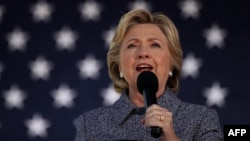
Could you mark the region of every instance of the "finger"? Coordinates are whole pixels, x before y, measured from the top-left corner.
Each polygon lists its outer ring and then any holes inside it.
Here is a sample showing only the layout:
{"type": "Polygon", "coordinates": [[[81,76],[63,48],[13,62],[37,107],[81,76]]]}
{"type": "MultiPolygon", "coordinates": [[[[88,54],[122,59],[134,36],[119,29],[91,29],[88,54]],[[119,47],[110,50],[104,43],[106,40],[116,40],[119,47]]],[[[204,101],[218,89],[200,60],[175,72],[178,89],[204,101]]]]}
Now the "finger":
{"type": "Polygon", "coordinates": [[[147,127],[153,127],[154,126],[163,127],[163,125],[162,121],[159,121],[161,120],[154,118],[155,119],[150,118],[152,119],[146,119],[144,125],[147,127]]]}
{"type": "Polygon", "coordinates": [[[173,113],[169,112],[164,111],[166,112],[156,111],[157,110],[150,112],[145,115],[145,125],[148,126],[155,126],[159,124],[163,124],[167,125],[172,122],[172,114],[173,113]]]}
{"type": "Polygon", "coordinates": [[[167,127],[170,126],[172,122],[172,118],[171,116],[157,115],[153,115],[153,116],[146,118],[145,119],[144,124],[146,127],[150,127],[154,126],[165,127],[163,126],[167,127]]]}
{"type": "Polygon", "coordinates": [[[152,107],[146,111],[145,117],[147,118],[148,117],[153,117],[155,115],[160,115],[158,116],[163,115],[169,116],[170,114],[171,116],[171,111],[170,113],[167,109],[157,106],[153,107],[152,107]]]}
{"type": "Polygon", "coordinates": [[[144,126],[145,124],[145,119],[142,119],[141,122],[144,126]]]}
{"type": "Polygon", "coordinates": [[[163,112],[166,111],[164,112],[169,112],[169,110],[156,104],[154,104],[150,106],[146,109],[146,113],[149,112],[155,111],[159,111],[163,112]]]}
{"type": "Polygon", "coordinates": [[[152,111],[150,110],[158,109],[162,108],[162,107],[156,104],[153,104],[147,108],[147,111],[152,111]]]}

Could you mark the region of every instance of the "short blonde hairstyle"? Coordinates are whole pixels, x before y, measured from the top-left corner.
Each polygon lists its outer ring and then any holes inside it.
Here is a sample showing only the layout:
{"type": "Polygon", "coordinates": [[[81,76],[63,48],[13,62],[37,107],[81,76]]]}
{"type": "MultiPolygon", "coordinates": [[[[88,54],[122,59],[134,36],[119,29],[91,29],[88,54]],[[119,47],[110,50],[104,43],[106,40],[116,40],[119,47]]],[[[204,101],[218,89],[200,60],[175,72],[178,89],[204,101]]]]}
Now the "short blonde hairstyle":
{"type": "Polygon", "coordinates": [[[182,60],[182,50],[179,39],[179,35],[177,29],[173,23],[166,15],[158,13],[150,13],[149,11],[143,10],[132,10],[127,13],[121,17],[120,21],[115,31],[114,36],[110,44],[110,46],[109,50],[107,54],[107,60],[109,75],[112,81],[113,81],[113,85],[116,92],[120,93],[126,90],[128,90],[128,85],[126,81],[122,78],[120,77],[119,73],[119,66],[120,62],[119,60],[120,50],[123,39],[124,39],[127,32],[132,26],[140,24],[153,24],[159,27],[166,37],[167,38],[170,54],[170,58],[171,68],[173,75],[168,78],[166,85],[170,87],[171,91],[175,93],[178,91],[179,87],[179,81],[181,72],[182,60]]]}

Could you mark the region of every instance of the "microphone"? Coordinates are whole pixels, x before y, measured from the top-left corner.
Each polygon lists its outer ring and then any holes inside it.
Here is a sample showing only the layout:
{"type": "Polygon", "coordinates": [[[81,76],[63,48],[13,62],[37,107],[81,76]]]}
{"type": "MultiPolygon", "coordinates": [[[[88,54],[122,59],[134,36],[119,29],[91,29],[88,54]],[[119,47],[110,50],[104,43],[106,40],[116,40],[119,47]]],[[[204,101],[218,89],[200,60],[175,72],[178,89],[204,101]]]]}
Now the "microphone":
{"type": "MultiPolygon", "coordinates": [[[[157,104],[156,93],[158,89],[158,81],[157,77],[153,72],[149,71],[144,71],[140,73],[137,79],[137,87],[140,93],[143,95],[146,108],[153,104],[157,104]]],[[[151,127],[151,136],[156,137],[154,138],[159,138],[161,136],[162,132],[162,128],[156,126],[152,126],[154,127],[151,127]]]]}

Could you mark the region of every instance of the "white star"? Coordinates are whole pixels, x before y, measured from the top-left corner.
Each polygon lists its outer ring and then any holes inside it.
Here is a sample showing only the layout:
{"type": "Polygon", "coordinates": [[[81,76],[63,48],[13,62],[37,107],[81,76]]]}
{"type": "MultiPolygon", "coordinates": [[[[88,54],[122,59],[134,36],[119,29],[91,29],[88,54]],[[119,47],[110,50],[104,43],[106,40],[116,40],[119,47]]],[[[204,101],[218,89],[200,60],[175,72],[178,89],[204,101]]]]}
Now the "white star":
{"type": "Polygon", "coordinates": [[[28,135],[32,138],[37,137],[35,136],[45,137],[43,138],[47,137],[47,131],[46,131],[50,126],[50,122],[42,117],[40,114],[34,114],[32,119],[27,120],[26,119],[25,124],[28,129],[28,135]]]}
{"type": "Polygon", "coordinates": [[[207,44],[208,48],[212,48],[213,46],[217,46],[219,48],[223,48],[224,44],[224,39],[227,35],[227,34],[226,30],[222,29],[219,28],[217,24],[213,24],[211,28],[209,29],[204,30],[204,33],[203,33],[207,41],[206,42],[206,46],[207,44]]]}
{"type": "Polygon", "coordinates": [[[199,10],[201,9],[201,5],[200,2],[199,2],[195,0],[186,0],[181,2],[180,2],[179,6],[180,6],[182,13],[181,13],[183,18],[187,19],[187,18],[191,17],[195,19],[198,19],[199,17],[199,10]]]}
{"type": "Polygon", "coordinates": [[[33,79],[37,80],[38,79],[48,80],[50,76],[49,72],[52,68],[53,66],[51,65],[53,64],[48,61],[42,56],[38,56],[36,60],[31,62],[29,65],[29,67],[31,70],[32,74],[31,74],[33,79]]]}
{"type": "Polygon", "coordinates": [[[19,51],[23,51],[25,48],[27,40],[28,42],[29,37],[28,33],[23,32],[20,28],[16,27],[12,33],[8,33],[6,37],[7,41],[9,45],[9,49],[12,51],[19,50],[19,51]]]}
{"type": "Polygon", "coordinates": [[[206,105],[211,106],[216,105],[221,108],[222,107],[225,105],[225,98],[228,94],[228,90],[225,88],[221,88],[219,82],[214,82],[211,88],[206,88],[205,87],[203,96],[207,98],[206,105]]]}
{"type": "Polygon", "coordinates": [[[4,67],[1,63],[0,61],[0,80],[1,78],[1,74],[4,70],[4,67]]]}
{"type": "Polygon", "coordinates": [[[128,6],[130,10],[137,9],[144,9],[150,11],[151,9],[151,5],[143,0],[135,0],[137,1],[128,4],[128,6]]]}
{"type": "Polygon", "coordinates": [[[4,6],[0,5],[0,23],[2,21],[2,17],[5,11],[5,10],[4,6]]]}
{"type": "Polygon", "coordinates": [[[74,104],[73,101],[73,100],[76,96],[75,91],[69,88],[68,85],[64,84],[61,84],[59,88],[57,90],[53,90],[52,92],[52,96],[54,99],[54,105],[58,108],[64,107],[68,108],[72,108],[74,104]]]}
{"type": "Polygon", "coordinates": [[[102,66],[102,65],[101,61],[96,60],[94,56],[90,55],[88,55],[85,59],[78,62],[77,64],[78,68],[80,71],[80,76],[85,79],[90,78],[95,79],[99,77],[99,72],[102,66]]]}
{"type": "Polygon", "coordinates": [[[105,41],[106,48],[107,46],[108,48],[110,44],[114,35],[115,29],[113,25],[109,30],[103,32],[102,37],[105,41]]]}
{"type": "Polygon", "coordinates": [[[199,68],[201,67],[202,63],[203,62],[199,59],[194,57],[195,56],[191,53],[190,55],[189,53],[183,61],[182,69],[183,73],[182,71],[182,76],[185,78],[189,76],[194,77],[192,78],[196,78],[199,74],[199,68]]]}
{"type": "Polygon", "coordinates": [[[31,11],[33,15],[33,18],[35,22],[41,21],[48,22],[50,19],[51,12],[53,11],[53,6],[49,4],[45,1],[42,0],[40,1],[35,4],[31,6],[31,11]]]}
{"type": "Polygon", "coordinates": [[[90,21],[88,20],[97,21],[100,19],[100,14],[102,10],[102,5],[98,3],[93,0],[87,0],[85,3],[81,4],[80,3],[79,10],[81,14],[81,16],[84,21],[90,21]]]}
{"type": "Polygon", "coordinates": [[[109,86],[109,87],[102,90],[101,91],[101,98],[102,96],[104,100],[103,101],[103,105],[105,106],[109,106],[111,105],[119,99],[121,95],[115,92],[114,88],[113,87],[111,83],[109,86]]]}
{"type": "Polygon", "coordinates": [[[27,97],[25,93],[25,92],[18,88],[18,86],[14,85],[12,85],[10,89],[10,90],[4,92],[3,95],[3,96],[5,100],[5,106],[9,109],[15,108],[14,107],[18,109],[22,109],[24,106],[23,102],[27,97]]]}
{"type": "Polygon", "coordinates": [[[56,40],[58,49],[61,50],[67,49],[68,50],[73,50],[75,47],[75,43],[78,37],[78,34],[66,26],[64,27],[59,31],[54,34],[54,39],[56,40]]]}

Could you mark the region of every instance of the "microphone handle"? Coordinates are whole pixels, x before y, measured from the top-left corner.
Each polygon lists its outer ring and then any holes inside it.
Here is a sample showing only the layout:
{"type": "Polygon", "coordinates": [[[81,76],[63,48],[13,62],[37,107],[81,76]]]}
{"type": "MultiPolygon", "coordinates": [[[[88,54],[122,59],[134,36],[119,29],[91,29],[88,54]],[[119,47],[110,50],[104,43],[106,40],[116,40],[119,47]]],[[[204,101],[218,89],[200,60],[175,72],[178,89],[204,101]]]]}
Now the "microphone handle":
{"type": "Polygon", "coordinates": [[[151,133],[150,131],[151,136],[153,136],[155,138],[159,138],[162,134],[162,128],[158,127],[151,127],[151,133]]]}
{"type": "MultiPolygon", "coordinates": [[[[156,95],[151,93],[150,90],[151,89],[145,89],[144,91],[143,89],[143,94],[146,107],[147,109],[150,105],[154,104],[158,104],[157,103],[156,95]]],[[[155,138],[159,138],[162,134],[163,133],[162,128],[155,126],[153,127],[151,127],[151,133],[150,131],[151,136],[153,136],[155,138]]]]}

